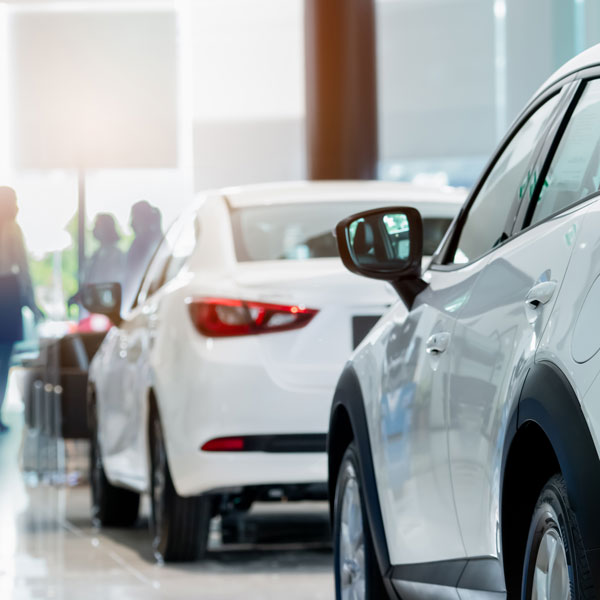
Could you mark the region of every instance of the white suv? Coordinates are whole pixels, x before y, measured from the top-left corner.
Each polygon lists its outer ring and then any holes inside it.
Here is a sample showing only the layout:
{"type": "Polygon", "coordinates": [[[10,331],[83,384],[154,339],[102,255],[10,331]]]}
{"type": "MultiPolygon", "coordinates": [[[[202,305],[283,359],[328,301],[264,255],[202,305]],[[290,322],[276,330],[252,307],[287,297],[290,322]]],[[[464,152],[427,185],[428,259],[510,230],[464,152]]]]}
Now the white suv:
{"type": "Polygon", "coordinates": [[[600,597],[600,107],[600,46],[596,46],[567,64],[544,85],[512,126],[423,275],[420,270],[421,228],[419,215],[412,209],[388,208],[354,215],[337,225],[342,259],[351,271],[393,283],[402,299],[382,319],[354,353],[338,383],[332,407],[328,444],[330,495],[334,520],[336,590],[338,598],[466,599],[503,598],[574,600],[600,597]],[[366,235],[373,240],[369,249],[361,241],[366,235]]]}
{"type": "Polygon", "coordinates": [[[464,192],[394,183],[360,182],[310,183],[302,182],[243,187],[206,193],[168,231],[150,265],[133,309],[120,311],[120,285],[107,283],[84,288],[85,302],[90,311],[109,314],[116,326],[110,330],[90,367],[89,419],[93,433],[92,454],[93,513],[103,525],[131,525],[137,518],[140,492],[151,493],[155,552],[165,560],[188,560],[201,557],[205,550],[210,517],[218,512],[247,509],[255,498],[326,498],[327,473],[326,436],[331,397],[347,356],[395,299],[395,292],[384,282],[372,282],[348,273],[340,261],[333,232],[336,222],[346,214],[369,207],[402,203],[419,206],[424,214],[430,256],[464,201],[464,192]]]}

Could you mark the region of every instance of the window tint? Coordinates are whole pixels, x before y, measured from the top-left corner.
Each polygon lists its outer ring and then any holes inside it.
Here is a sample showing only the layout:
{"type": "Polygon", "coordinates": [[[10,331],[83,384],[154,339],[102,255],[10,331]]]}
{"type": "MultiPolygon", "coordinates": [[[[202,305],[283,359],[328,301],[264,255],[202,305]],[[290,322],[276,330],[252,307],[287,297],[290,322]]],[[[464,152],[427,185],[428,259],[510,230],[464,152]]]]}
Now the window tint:
{"type": "Polygon", "coordinates": [[[594,80],[587,85],[561,140],[536,204],[531,223],[534,224],[562,210],[572,204],[599,190],[600,182],[600,80],[594,80]]]}
{"type": "Polygon", "coordinates": [[[498,159],[471,206],[460,236],[453,263],[467,263],[479,257],[506,239],[507,221],[515,203],[525,195],[532,174],[528,170],[537,146],[545,130],[551,115],[558,102],[558,95],[555,95],[537,110],[520,128],[498,159]]]}

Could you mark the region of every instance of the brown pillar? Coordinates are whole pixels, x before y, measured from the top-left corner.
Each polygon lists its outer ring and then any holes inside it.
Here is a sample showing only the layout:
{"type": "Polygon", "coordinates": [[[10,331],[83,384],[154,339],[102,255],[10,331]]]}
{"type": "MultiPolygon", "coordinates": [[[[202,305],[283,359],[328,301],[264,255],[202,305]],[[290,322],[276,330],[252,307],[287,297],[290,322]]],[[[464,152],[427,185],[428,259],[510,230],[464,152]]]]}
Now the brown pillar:
{"type": "Polygon", "coordinates": [[[377,157],[377,115],[374,0],[305,0],[306,109],[307,137],[307,170],[310,179],[369,179],[376,177],[377,157]]]}

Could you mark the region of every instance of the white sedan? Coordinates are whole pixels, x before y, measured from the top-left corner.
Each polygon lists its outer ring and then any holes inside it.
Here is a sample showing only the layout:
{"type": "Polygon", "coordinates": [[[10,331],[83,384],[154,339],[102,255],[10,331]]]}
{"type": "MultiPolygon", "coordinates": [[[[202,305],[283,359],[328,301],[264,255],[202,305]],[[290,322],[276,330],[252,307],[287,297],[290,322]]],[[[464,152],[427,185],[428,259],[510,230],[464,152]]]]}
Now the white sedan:
{"type": "MultiPolygon", "coordinates": [[[[321,182],[248,186],[205,194],[171,226],[149,267],[134,305],[129,311],[120,311],[120,285],[107,283],[86,287],[84,302],[91,311],[110,315],[114,323],[90,367],[89,418],[93,433],[92,468],[93,516],[99,524],[127,526],[136,522],[140,493],[150,493],[155,554],[165,560],[194,560],[205,554],[209,519],[219,512],[246,508],[256,499],[325,497],[327,476],[326,437],[332,393],[348,355],[397,296],[389,284],[365,279],[344,270],[332,231],[340,219],[357,211],[388,205],[418,206],[424,220],[424,253],[432,255],[464,200],[464,191],[380,182],[321,182]]],[[[374,242],[365,235],[365,248],[374,242]]]]}

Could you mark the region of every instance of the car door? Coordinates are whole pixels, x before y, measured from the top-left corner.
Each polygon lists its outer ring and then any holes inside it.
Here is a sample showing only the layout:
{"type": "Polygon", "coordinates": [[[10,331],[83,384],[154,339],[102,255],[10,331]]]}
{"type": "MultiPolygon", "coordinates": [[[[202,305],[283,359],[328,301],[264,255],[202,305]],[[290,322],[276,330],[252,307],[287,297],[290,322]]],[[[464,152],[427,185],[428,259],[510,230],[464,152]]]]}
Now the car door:
{"type": "MultiPolygon", "coordinates": [[[[456,329],[471,304],[482,271],[491,259],[494,246],[502,244],[516,216],[522,194],[527,188],[535,156],[562,102],[562,95],[556,93],[528,116],[508,139],[469,201],[468,208],[457,221],[454,237],[464,241],[453,250],[453,263],[432,268],[424,276],[430,285],[418,296],[413,309],[407,314],[398,308],[385,340],[385,356],[381,392],[380,431],[375,432],[374,457],[383,516],[386,526],[390,556],[394,564],[441,561],[462,558],[467,554],[462,537],[459,519],[454,507],[455,487],[452,480],[451,457],[448,435],[454,415],[449,409],[456,379],[453,375],[456,352],[460,352],[456,329]]],[[[485,339],[481,351],[490,352],[485,339]]]]}
{"type": "MultiPolygon", "coordinates": [[[[545,164],[556,139],[571,111],[577,95],[577,83],[564,87],[562,93],[546,100],[524,123],[509,146],[519,153],[519,145],[525,152],[531,144],[531,132],[553,103],[559,106],[538,156],[527,174],[525,185],[513,190],[519,198],[517,224],[503,234],[501,244],[494,244],[480,268],[476,283],[458,316],[453,337],[448,377],[449,385],[448,411],[450,464],[456,506],[467,557],[498,557],[500,553],[500,479],[505,433],[527,372],[534,360],[536,348],[549,320],[583,220],[583,211],[566,212],[522,230],[520,214],[550,194],[545,164]]],[[[475,254],[469,253],[470,237],[485,229],[485,222],[473,207],[458,235],[454,255],[448,266],[457,266],[466,256],[470,264],[475,254]]],[[[499,202],[511,189],[492,188],[482,202],[499,202]]]]}
{"type": "Polygon", "coordinates": [[[112,331],[110,368],[103,379],[102,396],[99,408],[99,417],[103,446],[103,456],[107,471],[111,477],[135,489],[145,490],[148,484],[147,417],[148,391],[152,386],[154,377],[151,361],[151,354],[159,326],[161,302],[165,286],[177,273],[182,263],[189,255],[194,247],[197,233],[195,215],[186,211],[167,232],[150,264],[133,307],[123,318],[121,324],[112,331]]]}
{"type": "Polygon", "coordinates": [[[160,287],[166,265],[170,257],[169,230],[152,260],[142,283],[138,297],[132,309],[125,314],[121,323],[109,332],[109,343],[97,375],[98,418],[103,458],[107,474],[112,479],[135,489],[142,490],[146,487],[146,452],[143,428],[146,408],[141,396],[147,376],[147,345],[145,331],[148,324],[148,314],[144,310],[146,302],[160,287]]]}

